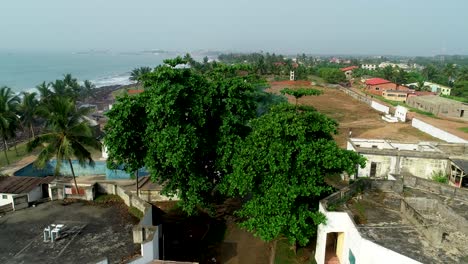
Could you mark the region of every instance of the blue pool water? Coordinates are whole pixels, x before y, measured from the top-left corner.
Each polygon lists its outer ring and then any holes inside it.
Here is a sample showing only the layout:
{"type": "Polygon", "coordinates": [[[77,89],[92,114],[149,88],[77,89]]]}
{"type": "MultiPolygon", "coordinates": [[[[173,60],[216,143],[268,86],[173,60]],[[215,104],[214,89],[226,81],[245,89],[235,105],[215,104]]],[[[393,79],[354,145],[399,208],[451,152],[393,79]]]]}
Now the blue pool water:
{"type": "MultiPolygon", "coordinates": [[[[76,176],[106,175],[106,179],[129,179],[132,177],[128,173],[121,169],[108,169],[105,161],[95,161],[95,166],[80,166],[77,160],[72,161],[74,171],[76,176]]],[[[52,160],[47,164],[45,168],[41,169],[35,168],[32,163],[15,172],[14,176],[44,177],[54,175],[54,171],[56,164],[56,160],[52,160]]],[[[71,176],[71,170],[68,162],[63,162],[61,166],[60,172],[60,176],[71,176]]],[[[149,174],[145,168],[139,169],[139,177],[147,176],[149,174]]]]}

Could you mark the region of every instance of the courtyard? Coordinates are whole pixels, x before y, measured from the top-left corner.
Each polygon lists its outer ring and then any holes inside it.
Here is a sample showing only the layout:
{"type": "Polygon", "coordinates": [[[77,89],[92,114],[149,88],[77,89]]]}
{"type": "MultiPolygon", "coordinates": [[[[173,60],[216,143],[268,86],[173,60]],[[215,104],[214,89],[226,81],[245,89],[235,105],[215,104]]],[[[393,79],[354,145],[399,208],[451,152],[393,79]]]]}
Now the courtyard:
{"type": "Polygon", "coordinates": [[[139,245],[133,243],[132,228],[139,220],[128,213],[128,208],[121,202],[101,204],[85,202],[74,202],[52,201],[5,215],[0,218],[0,263],[95,263],[108,257],[109,263],[120,263],[139,253],[139,245]],[[59,239],[54,242],[44,242],[43,233],[44,228],[52,224],[63,224],[64,228],[59,239]]]}

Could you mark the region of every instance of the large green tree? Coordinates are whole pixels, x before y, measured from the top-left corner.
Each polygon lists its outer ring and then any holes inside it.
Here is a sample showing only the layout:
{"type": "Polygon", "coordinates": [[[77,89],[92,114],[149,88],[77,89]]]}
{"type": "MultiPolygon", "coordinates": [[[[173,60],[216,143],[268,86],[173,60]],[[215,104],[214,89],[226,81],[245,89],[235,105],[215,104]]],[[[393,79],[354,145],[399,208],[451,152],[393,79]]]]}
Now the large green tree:
{"type": "Polygon", "coordinates": [[[0,88],[0,133],[2,138],[4,149],[4,155],[8,165],[9,161],[7,153],[8,148],[7,141],[9,138],[14,137],[19,121],[17,114],[18,108],[20,101],[19,97],[15,95],[9,87],[4,86],[0,88]]]}
{"type": "Polygon", "coordinates": [[[113,105],[112,109],[106,113],[109,119],[105,129],[105,145],[109,154],[106,165],[110,168],[116,168],[122,166],[124,170],[130,173],[134,173],[136,178],[136,190],[138,196],[138,170],[144,166],[144,160],[147,154],[147,145],[145,141],[145,135],[147,126],[145,102],[146,98],[142,95],[132,96],[127,95],[118,99],[118,102],[113,105]]]}
{"type": "MultiPolygon", "coordinates": [[[[125,136],[121,138],[109,136],[105,141],[109,149],[109,155],[119,162],[126,162],[125,157],[119,158],[119,155],[138,156],[139,147],[124,149],[125,153],[118,154],[116,144],[139,145],[129,140],[143,141],[146,148],[145,165],[151,172],[152,179],[164,185],[164,193],[178,195],[183,201],[183,209],[192,214],[198,205],[206,206],[212,202],[216,195],[216,188],[225,173],[232,170],[231,159],[236,142],[243,139],[250,132],[247,122],[258,114],[257,101],[267,98],[259,96],[257,88],[258,79],[249,72],[249,68],[232,66],[216,65],[205,74],[193,69],[175,67],[180,64],[187,64],[186,60],[179,58],[173,60],[166,60],[164,65],[159,66],[152,72],[146,75],[143,80],[145,91],[140,97],[138,104],[145,109],[141,115],[135,116],[134,122],[141,122],[145,127],[139,127],[145,134],[134,133],[135,138],[125,136]]],[[[126,116],[135,103],[129,99],[121,99],[116,103],[123,105],[111,110],[108,115],[113,119],[122,119],[108,121],[115,126],[108,126],[105,130],[125,131],[131,127],[124,127],[126,116]]]]}
{"type": "Polygon", "coordinates": [[[335,68],[322,68],[320,69],[319,70],[319,76],[323,78],[326,82],[333,84],[337,84],[341,83],[346,82],[346,77],[344,73],[339,69],[335,68]]]}
{"type": "Polygon", "coordinates": [[[59,175],[61,166],[63,162],[68,162],[71,170],[76,190],[78,190],[72,159],[76,159],[82,167],[87,164],[93,166],[94,162],[91,156],[90,149],[101,150],[100,142],[94,136],[87,120],[83,118],[89,110],[85,108],[77,109],[73,101],[68,98],[53,97],[44,107],[41,112],[46,121],[46,132],[38,136],[27,145],[29,151],[39,148],[40,152],[34,163],[38,168],[44,168],[52,158],[56,158],[55,176],[59,175]]]}
{"type": "Polygon", "coordinates": [[[354,173],[358,164],[364,166],[364,159],[356,153],[339,148],[331,135],[337,133],[337,122],[308,107],[301,107],[297,108],[288,104],[282,104],[275,107],[267,114],[251,122],[252,131],[245,140],[240,142],[233,157],[234,171],[226,177],[223,188],[228,194],[246,197],[247,201],[237,213],[243,219],[242,226],[267,241],[274,239],[281,235],[285,235],[291,243],[307,244],[314,233],[317,225],[325,221],[325,217],[318,212],[318,201],[325,194],[332,190],[324,181],[327,176],[344,172],[354,173]]]}

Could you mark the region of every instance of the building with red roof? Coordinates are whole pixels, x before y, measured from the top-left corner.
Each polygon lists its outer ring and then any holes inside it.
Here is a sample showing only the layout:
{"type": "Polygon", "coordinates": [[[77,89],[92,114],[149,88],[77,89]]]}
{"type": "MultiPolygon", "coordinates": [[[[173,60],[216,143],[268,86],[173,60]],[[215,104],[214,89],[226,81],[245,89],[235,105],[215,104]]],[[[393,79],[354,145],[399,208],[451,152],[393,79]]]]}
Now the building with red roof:
{"type": "Polygon", "coordinates": [[[355,69],[357,69],[360,67],[356,66],[348,66],[350,67],[341,68],[340,70],[344,72],[351,71],[355,69]]]}
{"type": "Polygon", "coordinates": [[[409,90],[408,88],[403,86],[399,86],[396,84],[390,81],[380,78],[372,78],[365,81],[366,86],[365,90],[370,93],[373,94],[381,96],[383,91],[390,90],[409,90]]]}

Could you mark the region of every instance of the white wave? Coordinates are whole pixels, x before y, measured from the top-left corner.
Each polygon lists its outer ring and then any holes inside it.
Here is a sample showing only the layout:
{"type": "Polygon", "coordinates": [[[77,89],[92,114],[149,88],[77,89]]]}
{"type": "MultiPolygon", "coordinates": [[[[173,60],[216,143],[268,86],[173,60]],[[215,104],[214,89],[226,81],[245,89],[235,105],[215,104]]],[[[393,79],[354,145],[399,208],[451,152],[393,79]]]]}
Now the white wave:
{"type": "Polygon", "coordinates": [[[97,88],[105,86],[116,85],[126,85],[133,84],[136,82],[128,80],[130,76],[129,72],[124,74],[104,77],[93,79],[95,80],[90,80],[97,88]]]}

